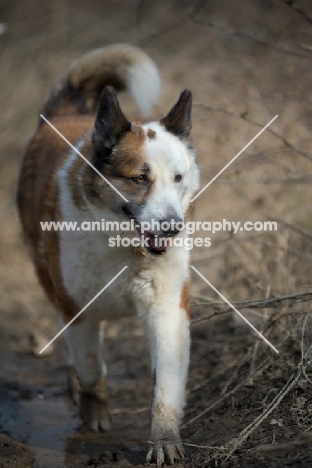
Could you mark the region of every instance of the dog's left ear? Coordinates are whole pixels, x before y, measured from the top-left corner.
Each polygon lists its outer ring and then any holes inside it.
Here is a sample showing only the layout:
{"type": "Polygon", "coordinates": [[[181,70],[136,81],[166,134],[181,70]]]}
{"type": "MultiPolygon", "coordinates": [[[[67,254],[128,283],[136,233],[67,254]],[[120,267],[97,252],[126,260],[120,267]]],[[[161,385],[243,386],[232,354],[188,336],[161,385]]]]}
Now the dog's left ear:
{"type": "Polygon", "coordinates": [[[192,104],[192,94],[190,90],[185,89],[180,95],[179,99],[167,115],[167,116],[160,120],[160,123],[164,125],[167,130],[177,136],[183,139],[189,138],[192,126],[191,116],[192,104]]]}

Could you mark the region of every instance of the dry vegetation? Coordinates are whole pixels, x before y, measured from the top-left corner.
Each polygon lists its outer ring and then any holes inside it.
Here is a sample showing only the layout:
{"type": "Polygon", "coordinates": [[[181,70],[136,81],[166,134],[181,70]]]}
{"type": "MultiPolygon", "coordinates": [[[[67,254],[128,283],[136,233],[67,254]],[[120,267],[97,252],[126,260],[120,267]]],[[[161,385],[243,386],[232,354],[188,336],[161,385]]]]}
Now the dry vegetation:
{"type": "MultiPolygon", "coordinates": [[[[194,273],[192,288],[193,299],[192,350],[188,400],[182,434],[187,448],[186,466],[265,467],[312,466],[312,446],[310,430],[312,421],[311,375],[312,343],[311,324],[312,282],[311,264],[312,256],[312,135],[312,9],[310,1],[257,0],[145,1],[99,1],[44,0],[14,1],[0,4],[0,22],[7,23],[7,32],[0,36],[1,75],[0,80],[0,148],[0,231],[1,345],[0,388],[3,398],[0,428],[6,435],[0,439],[0,462],[6,467],[31,466],[36,456],[36,467],[70,466],[140,466],[145,454],[136,447],[146,443],[149,396],[147,348],[139,324],[135,320],[118,325],[108,325],[106,345],[111,369],[113,418],[118,431],[101,442],[88,441],[87,449],[82,449],[84,436],[76,436],[69,423],[71,434],[65,448],[52,442],[48,431],[43,442],[29,432],[43,432],[50,425],[51,412],[43,418],[44,424],[29,422],[29,413],[42,415],[42,407],[26,405],[25,400],[34,401],[41,391],[49,402],[65,395],[64,371],[59,364],[64,355],[63,342],[58,345],[54,355],[41,360],[32,356],[33,342],[53,335],[57,328],[55,316],[41,293],[21,241],[15,206],[15,190],[22,153],[38,119],[37,110],[51,81],[70,61],[91,48],[114,42],[128,42],[142,46],[158,63],[163,76],[164,90],[156,112],[162,115],[184,87],[194,91],[194,137],[204,185],[277,113],[279,119],[197,200],[195,218],[199,220],[278,220],[278,232],[259,232],[219,233],[212,235],[212,247],[193,250],[192,262],[279,350],[278,356],[237,318],[212,290],[194,273]],[[124,336],[123,350],[117,350],[115,335],[124,336]],[[13,438],[27,444],[21,448],[13,438]],[[128,432],[121,432],[125,421],[128,432]]],[[[122,102],[129,113],[135,114],[135,109],[127,96],[121,96],[122,102]]],[[[61,432],[64,410],[59,410],[62,415],[57,421],[57,432],[61,432]]]]}

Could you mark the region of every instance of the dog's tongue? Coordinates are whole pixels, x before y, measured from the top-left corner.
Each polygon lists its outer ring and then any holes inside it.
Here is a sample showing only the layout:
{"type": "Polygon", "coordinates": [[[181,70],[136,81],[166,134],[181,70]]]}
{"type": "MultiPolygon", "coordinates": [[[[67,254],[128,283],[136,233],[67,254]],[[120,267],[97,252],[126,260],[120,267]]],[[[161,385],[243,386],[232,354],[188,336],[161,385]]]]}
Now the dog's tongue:
{"type": "Polygon", "coordinates": [[[161,252],[166,250],[168,247],[168,239],[164,237],[157,237],[153,234],[146,231],[144,233],[144,237],[148,239],[150,247],[151,247],[156,250],[161,252]]]}

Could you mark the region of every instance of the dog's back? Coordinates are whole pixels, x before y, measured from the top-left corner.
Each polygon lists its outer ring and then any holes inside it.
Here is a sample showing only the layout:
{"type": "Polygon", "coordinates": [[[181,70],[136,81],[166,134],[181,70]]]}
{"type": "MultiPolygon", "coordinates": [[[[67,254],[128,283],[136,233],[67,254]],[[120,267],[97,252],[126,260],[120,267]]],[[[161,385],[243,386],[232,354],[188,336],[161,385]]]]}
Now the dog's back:
{"type": "MultiPolygon", "coordinates": [[[[160,76],[154,63],[141,49],[125,44],[117,44],[91,51],[72,63],[69,67],[54,83],[42,106],[41,114],[51,122],[67,140],[76,145],[80,138],[94,126],[94,115],[104,86],[113,85],[117,91],[128,90],[144,116],[149,114],[159,95],[160,89],[160,76]]],[[[71,149],[40,116],[37,130],[29,144],[23,161],[19,180],[17,201],[19,213],[26,239],[31,248],[38,277],[41,284],[54,305],[58,306],[62,296],[66,302],[64,309],[73,309],[73,305],[67,294],[56,294],[55,287],[63,289],[58,262],[59,238],[57,232],[43,232],[40,226],[40,221],[60,221],[59,199],[57,175],[59,169],[70,153],[71,149]],[[47,245],[51,246],[53,253],[47,254],[47,245]],[[47,262],[48,254],[51,258],[49,266],[47,262]]],[[[86,157],[91,156],[86,152],[86,157]]]]}
{"type": "MultiPolygon", "coordinates": [[[[117,91],[128,90],[132,96],[143,116],[149,115],[159,95],[160,89],[160,80],[157,68],[152,60],[142,51],[135,47],[123,44],[106,47],[92,51],[81,58],[72,63],[65,73],[54,82],[41,110],[42,115],[58,128],[64,137],[74,144],[94,125],[94,115],[99,102],[100,96],[105,86],[112,85],[117,91]]],[[[25,234],[37,250],[41,235],[39,221],[43,219],[45,210],[49,209],[45,204],[46,196],[54,200],[56,196],[56,187],[54,178],[58,169],[70,151],[68,144],[63,140],[47,125],[43,119],[39,118],[38,128],[28,147],[24,158],[20,177],[18,193],[18,207],[25,234]]]]}

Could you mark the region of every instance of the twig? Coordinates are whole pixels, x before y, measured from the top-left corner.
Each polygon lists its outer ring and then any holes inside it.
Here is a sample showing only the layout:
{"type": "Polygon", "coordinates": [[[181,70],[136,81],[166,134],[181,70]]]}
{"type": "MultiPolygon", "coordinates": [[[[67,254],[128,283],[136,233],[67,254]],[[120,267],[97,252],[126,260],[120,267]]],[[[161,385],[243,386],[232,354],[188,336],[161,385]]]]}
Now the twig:
{"type": "MultiPolygon", "coordinates": [[[[224,450],[224,447],[212,446],[204,445],[192,444],[194,443],[179,442],[179,445],[185,445],[183,446],[193,447],[201,449],[207,449],[220,450],[224,450]]],[[[155,445],[160,444],[164,442],[168,442],[168,440],[160,439],[154,441],[148,440],[147,439],[147,443],[151,445],[155,445]]]]}
{"type": "Polygon", "coordinates": [[[304,360],[307,353],[304,355],[304,345],[303,343],[305,330],[307,322],[309,316],[309,312],[305,317],[302,328],[301,345],[301,359],[298,365],[298,372],[296,376],[293,373],[280,392],[275,397],[263,412],[256,418],[235,438],[230,441],[226,446],[230,449],[226,455],[224,462],[226,462],[232,455],[256,429],[276,408],[295,385],[303,374],[305,369],[304,366],[304,360]]]}
{"type": "Polygon", "coordinates": [[[250,375],[237,385],[225,395],[224,395],[209,406],[204,410],[192,418],[187,421],[182,425],[182,429],[186,428],[188,426],[196,421],[200,418],[205,415],[210,411],[218,406],[225,400],[229,397],[236,393],[240,388],[247,384],[251,377],[254,377],[258,375],[269,366],[271,362],[269,357],[262,362],[262,363],[258,369],[251,375],[250,375]]]}
{"type": "Polygon", "coordinates": [[[263,412],[263,413],[256,418],[239,434],[237,438],[232,439],[227,445],[230,449],[226,456],[225,461],[227,461],[232,455],[256,429],[273,411],[281,402],[284,398],[295,385],[299,379],[302,375],[302,370],[300,369],[295,378],[293,373],[277,396],[272,400],[272,401],[263,412]]]}
{"type": "Polygon", "coordinates": [[[211,305],[221,305],[225,303],[221,301],[217,302],[215,302],[215,298],[203,295],[197,294],[195,295],[192,296],[192,297],[197,299],[201,299],[206,302],[211,303],[213,304],[211,305]]]}
{"type": "Polygon", "coordinates": [[[296,256],[299,258],[303,258],[303,259],[311,261],[312,259],[312,254],[306,253],[303,252],[299,250],[286,247],[283,246],[276,243],[260,239],[258,239],[254,241],[254,242],[261,245],[274,248],[275,250],[278,249],[282,251],[296,256]]]}
{"type": "Polygon", "coordinates": [[[265,47],[278,53],[280,53],[309,60],[312,60],[311,56],[294,51],[275,46],[271,43],[266,43],[250,35],[240,31],[234,29],[219,25],[213,23],[208,21],[204,21],[197,18],[190,18],[194,22],[198,24],[205,25],[218,31],[224,33],[237,36],[246,39],[255,43],[260,46],[265,47]]]}
{"type": "Polygon", "coordinates": [[[211,319],[217,316],[220,316],[227,313],[232,312],[232,310],[233,309],[229,308],[222,311],[216,312],[215,312],[210,315],[204,317],[191,320],[191,325],[196,324],[194,323],[199,323],[203,321],[211,319]]]}
{"type": "Polygon", "coordinates": [[[312,17],[296,3],[295,2],[294,0],[286,0],[288,1],[281,0],[277,0],[280,2],[278,3],[282,3],[285,6],[291,9],[297,13],[304,19],[308,22],[311,23],[312,23],[312,17]]]}
{"type": "Polygon", "coordinates": [[[201,388],[205,386],[213,380],[218,377],[226,373],[232,369],[237,365],[237,362],[235,362],[227,366],[223,366],[220,370],[216,372],[211,376],[201,381],[196,384],[190,389],[189,388],[188,394],[198,391],[201,388]]]}
{"type": "Polygon", "coordinates": [[[308,355],[309,351],[309,348],[305,354],[304,351],[304,337],[306,325],[310,314],[310,310],[306,315],[305,319],[304,319],[302,327],[301,346],[301,359],[302,371],[304,376],[309,383],[312,384],[312,383],[311,379],[307,376],[306,371],[306,369],[305,360],[308,355]]]}
{"type": "Polygon", "coordinates": [[[141,407],[143,408],[134,409],[134,410],[123,408],[116,408],[110,411],[110,413],[113,415],[126,414],[132,414],[134,415],[143,413],[148,411],[151,409],[148,407],[141,407]]]}
{"type": "MultiPolygon", "coordinates": [[[[241,360],[240,361],[235,370],[231,375],[224,386],[221,391],[221,395],[223,396],[226,392],[233,381],[237,375],[239,371],[245,363],[249,360],[251,356],[251,352],[249,351],[247,355],[241,360]]],[[[250,375],[253,373],[251,372],[248,374],[250,375]]],[[[259,341],[256,342],[259,343],[259,341]]]]}
{"type": "Polygon", "coordinates": [[[137,7],[136,21],[136,25],[137,29],[140,29],[141,23],[142,23],[143,15],[144,10],[145,0],[139,0],[137,7]]]}
{"type": "Polygon", "coordinates": [[[274,217],[274,219],[270,217],[269,216],[269,220],[272,221],[277,221],[294,230],[311,240],[312,240],[312,232],[298,226],[296,226],[282,219],[283,218],[274,217]]]}
{"type": "Polygon", "coordinates": [[[250,179],[241,179],[239,178],[235,179],[231,178],[225,179],[220,178],[215,181],[216,184],[229,184],[227,185],[236,184],[263,184],[265,185],[283,183],[289,184],[306,183],[306,184],[310,183],[312,178],[312,174],[308,175],[304,175],[296,176],[285,178],[250,179]]]}
{"type": "Polygon", "coordinates": [[[262,444],[256,447],[255,450],[262,453],[274,453],[282,451],[288,453],[305,448],[309,448],[312,443],[312,432],[308,432],[301,435],[298,439],[291,441],[284,442],[275,444],[262,444]]]}
{"type": "MultiPolygon", "coordinates": [[[[284,301],[288,300],[299,303],[306,302],[312,299],[312,291],[308,291],[304,293],[299,293],[273,298],[264,299],[252,301],[238,302],[232,302],[233,305],[242,309],[256,308],[275,307],[280,303],[284,301]]],[[[233,309],[229,308],[224,310],[214,313],[208,316],[198,318],[191,321],[191,324],[198,323],[210,319],[214,317],[231,311],[233,309]]],[[[197,306],[204,305],[211,307],[219,306],[219,303],[209,303],[206,302],[202,303],[196,303],[197,306]]]]}
{"type": "Polygon", "coordinates": [[[225,450],[224,449],[223,447],[214,446],[200,445],[189,443],[182,443],[182,445],[203,449],[221,450],[225,450]]]}
{"type": "MultiPolygon", "coordinates": [[[[195,15],[200,12],[207,0],[199,0],[192,12],[177,18],[171,19],[171,21],[163,27],[157,31],[147,35],[138,41],[138,45],[142,45],[146,46],[148,42],[158,38],[159,37],[168,32],[171,32],[173,29],[178,28],[183,25],[187,21],[192,20],[195,15]]],[[[142,25],[143,21],[144,6],[145,0],[140,0],[138,5],[137,16],[137,26],[139,29],[142,25]]]]}
{"type": "MultiPolygon", "coordinates": [[[[257,123],[259,122],[254,121],[246,116],[242,117],[242,115],[226,109],[211,105],[199,103],[194,103],[194,107],[202,108],[206,110],[221,112],[226,114],[243,120],[251,124],[260,128],[263,128],[263,124],[257,123]]],[[[312,162],[312,157],[303,151],[293,145],[285,138],[272,129],[273,128],[268,127],[266,131],[273,135],[273,136],[277,138],[287,147],[294,151],[298,154],[312,162]]]]}
{"type": "Polygon", "coordinates": [[[307,322],[309,316],[309,312],[308,312],[303,322],[302,328],[301,341],[301,365],[305,364],[304,363],[304,338],[305,330],[307,322]]]}
{"type": "MultiPolygon", "coordinates": [[[[251,375],[254,370],[254,368],[258,351],[259,346],[261,341],[257,340],[254,345],[252,355],[252,357],[250,365],[250,373],[251,375]]],[[[268,308],[264,308],[263,321],[263,323],[261,327],[260,331],[263,335],[265,332],[265,324],[267,320],[267,318],[268,308]]],[[[271,289],[270,285],[267,286],[266,295],[266,299],[268,299],[270,295],[271,289]]]]}

